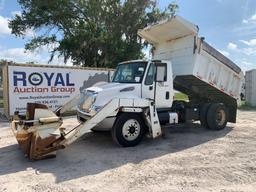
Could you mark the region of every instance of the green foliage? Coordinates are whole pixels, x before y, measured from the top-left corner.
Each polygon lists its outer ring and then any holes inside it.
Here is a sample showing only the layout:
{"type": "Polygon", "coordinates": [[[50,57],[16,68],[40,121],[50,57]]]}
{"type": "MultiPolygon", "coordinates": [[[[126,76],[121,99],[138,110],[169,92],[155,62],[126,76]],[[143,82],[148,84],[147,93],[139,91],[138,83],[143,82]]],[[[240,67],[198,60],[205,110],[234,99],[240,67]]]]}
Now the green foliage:
{"type": "Polygon", "coordinates": [[[36,31],[39,35],[33,38],[26,44],[25,48],[32,51],[43,46],[48,46],[52,55],[51,60],[55,54],[63,56],[66,62],[69,57],[77,65],[100,67],[114,67],[119,62],[125,60],[136,59],[144,57],[142,50],[147,44],[142,42],[137,33],[138,30],[143,28],[162,19],[175,15],[178,7],[175,3],[171,4],[162,12],[156,5],[156,0],[65,0],[18,0],[23,10],[21,15],[16,15],[14,19],[10,21],[9,26],[12,30],[12,34],[20,37],[24,37],[27,30],[32,29],[36,31]]]}
{"type": "Polygon", "coordinates": [[[244,110],[248,111],[249,110],[256,110],[256,107],[253,106],[249,103],[245,101],[242,101],[240,106],[238,107],[240,110],[244,110]]]}
{"type": "Polygon", "coordinates": [[[176,13],[179,9],[179,7],[177,3],[174,2],[170,4],[169,3],[168,8],[169,13],[171,16],[175,16],[176,13]]]}
{"type": "Polygon", "coordinates": [[[176,92],[174,98],[175,96],[175,100],[179,100],[188,101],[189,99],[187,95],[179,92],[176,92]]]}

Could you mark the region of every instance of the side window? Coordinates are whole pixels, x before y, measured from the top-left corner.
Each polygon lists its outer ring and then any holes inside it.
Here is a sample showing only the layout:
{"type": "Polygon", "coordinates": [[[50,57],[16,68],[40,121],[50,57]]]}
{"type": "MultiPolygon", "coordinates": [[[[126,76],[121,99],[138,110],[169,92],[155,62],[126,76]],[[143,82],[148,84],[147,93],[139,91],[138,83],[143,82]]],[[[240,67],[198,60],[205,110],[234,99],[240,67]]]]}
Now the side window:
{"type": "Polygon", "coordinates": [[[154,81],[155,67],[155,65],[151,63],[149,67],[147,75],[145,81],[145,85],[152,85],[154,81]]]}
{"type": "Polygon", "coordinates": [[[165,63],[161,63],[162,70],[161,74],[164,74],[164,81],[167,81],[167,64],[165,63]]]}
{"type": "MultiPolygon", "coordinates": [[[[147,75],[145,79],[145,85],[152,85],[154,81],[155,69],[156,71],[155,66],[153,63],[151,63],[149,69],[147,73],[147,75]]],[[[165,72],[164,70],[164,81],[167,81],[167,64],[165,63],[161,63],[161,64],[164,68],[165,72]]]]}

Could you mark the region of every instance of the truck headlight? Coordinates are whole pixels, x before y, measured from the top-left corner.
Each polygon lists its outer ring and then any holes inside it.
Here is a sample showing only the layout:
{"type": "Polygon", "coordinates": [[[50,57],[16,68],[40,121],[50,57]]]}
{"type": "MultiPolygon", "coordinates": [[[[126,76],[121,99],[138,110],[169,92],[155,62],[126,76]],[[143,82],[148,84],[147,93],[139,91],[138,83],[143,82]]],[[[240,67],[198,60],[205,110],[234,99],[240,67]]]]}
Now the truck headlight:
{"type": "Polygon", "coordinates": [[[98,94],[97,92],[87,91],[81,95],[80,104],[79,103],[79,108],[86,112],[91,112],[89,111],[93,108],[92,107],[96,100],[98,94]]]}

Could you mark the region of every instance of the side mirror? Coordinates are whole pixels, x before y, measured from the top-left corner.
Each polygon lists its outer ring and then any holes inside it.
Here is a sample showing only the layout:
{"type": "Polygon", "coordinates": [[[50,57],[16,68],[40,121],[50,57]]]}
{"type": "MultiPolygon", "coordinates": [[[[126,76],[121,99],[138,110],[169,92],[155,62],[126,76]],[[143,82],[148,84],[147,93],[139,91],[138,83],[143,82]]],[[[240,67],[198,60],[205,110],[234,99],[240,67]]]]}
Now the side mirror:
{"type": "Polygon", "coordinates": [[[164,82],[165,81],[166,71],[166,66],[164,65],[156,65],[156,76],[155,81],[158,82],[164,82]]]}

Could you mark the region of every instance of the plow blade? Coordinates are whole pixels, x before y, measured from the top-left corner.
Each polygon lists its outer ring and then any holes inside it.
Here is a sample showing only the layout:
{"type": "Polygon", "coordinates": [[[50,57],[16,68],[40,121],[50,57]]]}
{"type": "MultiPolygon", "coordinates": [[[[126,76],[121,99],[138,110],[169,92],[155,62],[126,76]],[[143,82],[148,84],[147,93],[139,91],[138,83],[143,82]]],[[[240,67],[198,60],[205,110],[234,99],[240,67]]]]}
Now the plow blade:
{"type": "Polygon", "coordinates": [[[59,128],[62,124],[62,120],[44,105],[32,103],[27,103],[27,112],[26,117],[22,117],[17,114],[11,124],[11,127],[20,147],[23,152],[28,158],[33,160],[37,160],[54,157],[56,156],[56,150],[64,148],[66,146],[59,144],[63,139],[62,135],[59,128]]]}

